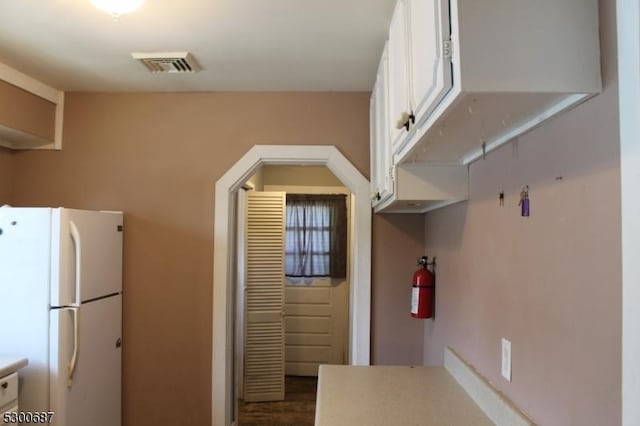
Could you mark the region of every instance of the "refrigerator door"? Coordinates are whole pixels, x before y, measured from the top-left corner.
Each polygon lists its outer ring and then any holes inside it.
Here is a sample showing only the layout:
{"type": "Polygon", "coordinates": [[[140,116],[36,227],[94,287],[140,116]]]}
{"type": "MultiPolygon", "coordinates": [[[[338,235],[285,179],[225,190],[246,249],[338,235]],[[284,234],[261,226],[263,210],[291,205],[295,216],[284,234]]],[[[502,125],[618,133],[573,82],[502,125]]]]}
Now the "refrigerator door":
{"type": "Polygon", "coordinates": [[[48,404],[48,383],[49,299],[51,225],[51,208],[13,208],[1,207],[0,215],[0,351],[3,355],[22,358],[27,356],[29,365],[20,371],[19,399],[22,411],[46,411],[48,404]]]}
{"type": "Polygon", "coordinates": [[[50,410],[54,412],[53,424],[59,426],[121,426],[121,317],[122,299],[121,294],[83,304],[80,308],[72,307],[51,310],[50,410]]]}
{"type": "Polygon", "coordinates": [[[52,270],[51,307],[69,306],[78,306],[82,302],[121,292],[122,284],[122,214],[66,209],[53,209],[52,250],[52,270]]]}

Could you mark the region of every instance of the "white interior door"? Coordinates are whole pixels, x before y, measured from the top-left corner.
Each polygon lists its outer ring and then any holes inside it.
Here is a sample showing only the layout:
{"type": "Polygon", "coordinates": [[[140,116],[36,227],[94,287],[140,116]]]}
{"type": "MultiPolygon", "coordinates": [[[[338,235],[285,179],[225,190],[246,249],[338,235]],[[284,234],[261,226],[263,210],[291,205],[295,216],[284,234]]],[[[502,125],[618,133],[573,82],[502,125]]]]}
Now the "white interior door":
{"type": "Polygon", "coordinates": [[[79,308],[64,308],[51,310],[50,371],[50,409],[55,412],[54,424],[58,426],[121,426],[121,359],[122,299],[121,295],[116,295],[84,304],[79,308]]]}
{"type": "Polygon", "coordinates": [[[276,401],[284,399],[284,259],[285,213],[286,196],[284,192],[249,192],[247,196],[246,223],[246,316],[244,384],[244,400],[248,402],[257,401],[276,401]]]}

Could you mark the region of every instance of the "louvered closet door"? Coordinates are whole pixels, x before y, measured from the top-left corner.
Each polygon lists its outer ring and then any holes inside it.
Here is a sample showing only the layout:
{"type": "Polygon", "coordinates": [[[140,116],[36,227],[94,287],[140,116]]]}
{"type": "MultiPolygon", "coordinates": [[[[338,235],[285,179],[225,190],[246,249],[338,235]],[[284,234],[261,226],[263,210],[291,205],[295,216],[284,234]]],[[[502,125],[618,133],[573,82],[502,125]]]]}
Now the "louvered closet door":
{"type": "Polygon", "coordinates": [[[246,227],[247,238],[246,245],[246,311],[244,397],[245,401],[273,401],[284,400],[284,245],[285,219],[285,192],[250,192],[247,194],[246,227]]]}

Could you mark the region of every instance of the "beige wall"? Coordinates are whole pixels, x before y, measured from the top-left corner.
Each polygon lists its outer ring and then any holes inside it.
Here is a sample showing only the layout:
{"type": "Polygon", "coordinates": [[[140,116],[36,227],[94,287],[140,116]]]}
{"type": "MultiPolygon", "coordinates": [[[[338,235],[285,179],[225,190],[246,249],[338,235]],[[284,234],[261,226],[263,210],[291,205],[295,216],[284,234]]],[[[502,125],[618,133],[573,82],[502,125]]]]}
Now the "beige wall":
{"type": "Polygon", "coordinates": [[[264,166],[262,169],[264,185],[286,185],[309,186],[344,186],[342,182],[325,166],[264,166]]]}
{"type": "Polygon", "coordinates": [[[256,191],[263,191],[264,186],[263,181],[263,168],[265,167],[261,167],[247,180],[247,184],[251,187],[256,191]]]}
{"type": "Polygon", "coordinates": [[[11,196],[13,177],[13,172],[12,151],[4,148],[0,147],[0,206],[6,204],[12,204],[11,196]]]}
{"type": "MultiPolygon", "coordinates": [[[[235,93],[183,94],[94,94],[68,93],[66,99],[63,151],[18,152],[9,156],[0,150],[0,177],[4,177],[3,166],[11,156],[15,182],[12,204],[28,206],[62,206],[91,209],[116,209],[125,211],[124,308],[124,426],[140,426],[161,424],[210,425],[211,359],[213,195],[215,181],[254,144],[334,144],[367,177],[369,168],[368,115],[369,93],[296,93],[268,94],[235,93]]],[[[398,296],[395,291],[399,283],[406,291],[407,269],[397,268],[398,277],[379,267],[374,267],[375,292],[404,298],[401,303],[387,304],[379,303],[374,307],[373,321],[379,325],[393,323],[399,315],[405,315],[408,295],[398,296]],[[377,279],[375,273],[381,273],[384,279],[377,279]]],[[[407,260],[412,272],[412,259],[420,254],[405,248],[403,226],[392,224],[384,227],[385,237],[401,245],[398,249],[386,244],[374,249],[378,260],[394,255],[407,260]]],[[[412,360],[423,355],[414,329],[405,339],[394,336],[395,342],[385,358],[399,364],[410,351],[412,360]]],[[[382,351],[375,346],[389,344],[385,339],[374,340],[373,354],[382,351]]]]}
{"type": "Polygon", "coordinates": [[[213,197],[215,181],[254,144],[334,144],[367,177],[369,168],[368,135],[368,93],[306,93],[262,94],[240,93],[180,94],[92,94],[68,93],[66,102],[63,150],[19,152],[14,155],[15,177],[14,204],[63,206],[91,209],[116,209],[125,211],[124,284],[124,425],[131,426],[168,424],[209,426],[211,413],[211,362],[213,197]]]}
{"type": "Polygon", "coordinates": [[[373,216],[372,246],[372,362],[377,365],[422,365],[424,321],[410,317],[411,299],[411,280],[417,264],[416,260],[424,254],[424,215],[410,214],[379,214],[373,216]]]}
{"type": "Polygon", "coordinates": [[[601,5],[601,33],[603,64],[604,93],[525,136],[516,144],[509,144],[470,166],[470,200],[429,214],[426,219],[426,253],[437,256],[437,320],[425,326],[425,364],[441,364],[445,344],[457,350],[541,425],[615,425],[621,422],[621,272],[620,197],[615,30],[615,3],[602,0],[601,5]],[[512,383],[507,383],[500,375],[501,337],[509,339],[512,345],[512,383]],[[518,193],[526,183],[530,186],[531,214],[529,218],[519,217],[518,193]],[[506,194],[505,207],[499,207],[498,195],[503,189],[506,194]]]}

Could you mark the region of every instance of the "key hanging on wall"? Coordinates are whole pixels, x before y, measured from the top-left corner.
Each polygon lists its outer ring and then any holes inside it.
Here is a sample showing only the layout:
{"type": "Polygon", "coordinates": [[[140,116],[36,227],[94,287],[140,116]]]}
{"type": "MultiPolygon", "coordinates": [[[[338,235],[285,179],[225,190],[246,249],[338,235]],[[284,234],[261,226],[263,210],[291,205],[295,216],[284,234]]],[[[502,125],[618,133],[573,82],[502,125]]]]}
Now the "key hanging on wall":
{"type": "Polygon", "coordinates": [[[526,217],[530,216],[530,207],[529,192],[529,188],[527,184],[521,191],[519,204],[521,208],[521,216],[526,217]]]}

